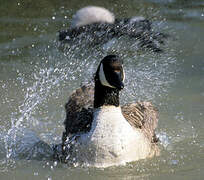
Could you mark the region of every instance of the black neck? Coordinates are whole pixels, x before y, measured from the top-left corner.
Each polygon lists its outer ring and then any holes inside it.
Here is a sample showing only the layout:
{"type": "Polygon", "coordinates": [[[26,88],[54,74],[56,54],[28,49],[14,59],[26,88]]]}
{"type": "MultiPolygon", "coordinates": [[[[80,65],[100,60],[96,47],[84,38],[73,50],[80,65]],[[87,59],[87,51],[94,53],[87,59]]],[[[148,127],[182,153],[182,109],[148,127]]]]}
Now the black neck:
{"type": "Polygon", "coordinates": [[[119,106],[119,90],[115,88],[112,88],[105,86],[102,85],[99,80],[96,80],[95,83],[94,101],[94,108],[96,108],[100,107],[104,105],[113,105],[117,107],[119,106]]]}

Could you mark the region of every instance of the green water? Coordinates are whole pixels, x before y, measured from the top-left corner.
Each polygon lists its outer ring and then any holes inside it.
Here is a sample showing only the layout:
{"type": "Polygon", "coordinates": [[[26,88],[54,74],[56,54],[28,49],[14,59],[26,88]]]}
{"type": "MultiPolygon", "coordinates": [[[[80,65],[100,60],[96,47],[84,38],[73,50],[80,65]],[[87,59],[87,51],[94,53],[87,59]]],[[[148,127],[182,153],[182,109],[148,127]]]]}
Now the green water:
{"type": "MultiPolygon", "coordinates": [[[[138,0],[104,1],[62,1],[52,0],[37,1],[20,1],[12,2],[4,0],[0,0],[0,125],[0,169],[1,179],[81,179],[157,179],[202,180],[204,176],[204,122],[204,61],[203,57],[204,37],[204,2],[200,0],[191,1],[177,0],[138,0]],[[164,49],[164,53],[159,55],[146,52],[134,52],[134,47],[129,46],[125,48],[121,45],[128,44],[126,39],[115,47],[124,60],[126,75],[126,86],[122,96],[122,103],[135,100],[151,100],[159,110],[159,124],[157,132],[161,139],[161,155],[152,159],[143,160],[123,166],[103,169],[72,167],[42,157],[31,160],[26,160],[27,154],[26,148],[39,138],[50,144],[59,143],[63,129],[63,121],[65,117],[64,106],[71,91],[82,83],[90,81],[101,58],[107,54],[108,50],[96,49],[86,49],[82,46],[72,48],[69,52],[63,53],[57,49],[57,31],[68,27],[71,18],[76,10],[90,4],[106,7],[118,17],[144,16],[151,19],[156,23],[155,28],[166,32],[171,35],[164,49]]],[[[44,148],[41,155],[49,154],[44,148]]]]}

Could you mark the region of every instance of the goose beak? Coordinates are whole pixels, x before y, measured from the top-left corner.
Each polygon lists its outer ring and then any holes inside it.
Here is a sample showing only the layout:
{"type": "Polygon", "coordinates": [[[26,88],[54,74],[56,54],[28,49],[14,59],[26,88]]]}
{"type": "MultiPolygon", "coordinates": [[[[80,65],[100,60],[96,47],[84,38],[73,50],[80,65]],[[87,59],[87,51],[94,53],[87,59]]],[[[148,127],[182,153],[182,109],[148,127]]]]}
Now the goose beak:
{"type": "Polygon", "coordinates": [[[118,86],[115,87],[119,90],[122,90],[124,87],[124,83],[121,81],[118,85],[118,86]]]}

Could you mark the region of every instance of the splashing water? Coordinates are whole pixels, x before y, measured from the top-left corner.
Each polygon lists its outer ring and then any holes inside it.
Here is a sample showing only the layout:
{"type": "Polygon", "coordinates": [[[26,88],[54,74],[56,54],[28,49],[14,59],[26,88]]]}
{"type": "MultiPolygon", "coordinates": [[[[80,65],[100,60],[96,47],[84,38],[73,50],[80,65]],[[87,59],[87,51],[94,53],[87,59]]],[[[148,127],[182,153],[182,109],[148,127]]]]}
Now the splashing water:
{"type": "Polygon", "coordinates": [[[18,105],[17,111],[11,114],[11,128],[2,136],[5,146],[7,160],[14,159],[42,159],[42,157],[49,159],[53,154],[52,147],[48,144],[61,143],[61,133],[63,130],[62,121],[63,123],[65,111],[62,107],[72,90],[78,87],[82,83],[90,82],[93,78],[93,76],[100,61],[105,55],[112,53],[118,54],[124,59],[124,63],[126,74],[126,88],[122,95],[122,103],[137,100],[150,100],[156,102],[157,96],[164,95],[166,92],[170,83],[174,82],[174,75],[173,66],[176,62],[171,53],[166,53],[161,56],[151,53],[144,53],[142,55],[134,50],[137,49],[137,43],[130,44],[125,37],[118,40],[114,39],[107,43],[101,48],[97,47],[92,49],[85,50],[86,44],[81,43],[81,46],[75,45],[63,52],[58,51],[55,45],[43,48],[36,46],[32,48],[31,55],[30,64],[25,68],[18,70],[18,75],[16,79],[23,91],[23,98],[18,105]]]}
{"type": "MultiPolygon", "coordinates": [[[[44,105],[47,98],[52,95],[50,91],[53,86],[59,87],[58,83],[60,79],[59,79],[54,75],[57,71],[57,69],[49,68],[40,69],[37,73],[35,72],[32,74],[34,81],[32,86],[26,88],[23,104],[19,105],[19,117],[12,116],[11,118],[12,126],[8,131],[4,141],[6,149],[6,158],[21,158],[23,157],[27,159],[33,159],[35,158],[39,159],[42,155],[45,157],[52,155],[52,151],[50,147],[39,139],[35,133],[26,129],[33,120],[35,120],[35,116],[41,105],[44,105]]],[[[25,84],[24,80],[21,78],[23,84],[25,84]]],[[[62,79],[64,80],[66,78],[66,77],[62,79]]]]}

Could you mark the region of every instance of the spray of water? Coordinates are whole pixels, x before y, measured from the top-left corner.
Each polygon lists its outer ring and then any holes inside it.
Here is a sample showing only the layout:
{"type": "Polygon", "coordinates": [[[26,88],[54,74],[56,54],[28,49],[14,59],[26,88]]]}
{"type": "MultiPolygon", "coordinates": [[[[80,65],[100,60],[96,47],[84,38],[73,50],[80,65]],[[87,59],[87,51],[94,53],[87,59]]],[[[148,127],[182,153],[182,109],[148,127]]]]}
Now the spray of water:
{"type": "Polygon", "coordinates": [[[11,118],[11,127],[3,138],[5,146],[7,161],[13,158],[40,159],[44,154],[44,157],[50,157],[53,153],[51,147],[40,139],[39,136],[45,141],[50,143],[50,141],[60,143],[61,136],[49,139],[51,132],[51,136],[56,133],[58,124],[55,119],[60,120],[60,126],[58,129],[63,130],[62,124],[64,116],[64,112],[63,103],[61,110],[57,112],[57,108],[50,108],[53,103],[54,107],[59,105],[57,102],[63,99],[65,104],[67,97],[72,91],[83,83],[89,82],[93,80],[93,75],[101,59],[108,54],[118,54],[124,61],[124,65],[126,73],[126,88],[122,95],[122,103],[138,100],[149,100],[156,102],[157,96],[163,96],[168,89],[168,87],[174,80],[174,73],[172,65],[176,62],[170,53],[165,53],[161,55],[157,55],[151,52],[136,52],[137,48],[137,42],[133,43],[125,38],[121,38],[112,40],[102,46],[90,47],[86,47],[86,42],[82,41],[65,48],[65,51],[59,51],[55,45],[47,47],[39,47],[35,46],[30,53],[33,58],[28,67],[21,69],[16,80],[20,83],[24,90],[23,98],[18,106],[17,112],[12,113],[11,118]],[[39,132],[50,132],[48,133],[34,133],[39,130],[39,132]],[[35,131],[27,130],[31,129],[35,131]]]}

